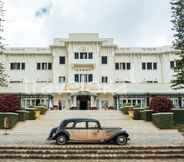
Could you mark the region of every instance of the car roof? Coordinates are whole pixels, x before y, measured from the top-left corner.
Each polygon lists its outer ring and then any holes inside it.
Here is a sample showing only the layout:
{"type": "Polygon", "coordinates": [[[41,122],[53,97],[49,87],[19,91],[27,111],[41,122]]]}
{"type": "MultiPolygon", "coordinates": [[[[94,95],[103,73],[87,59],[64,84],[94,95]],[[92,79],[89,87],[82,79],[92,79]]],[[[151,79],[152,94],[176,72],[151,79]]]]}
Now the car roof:
{"type": "Polygon", "coordinates": [[[90,118],[71,118],[63,120],[63,122],[83,122],[81,121],[86,122],[98,122],[98,120],[90,118]]]}

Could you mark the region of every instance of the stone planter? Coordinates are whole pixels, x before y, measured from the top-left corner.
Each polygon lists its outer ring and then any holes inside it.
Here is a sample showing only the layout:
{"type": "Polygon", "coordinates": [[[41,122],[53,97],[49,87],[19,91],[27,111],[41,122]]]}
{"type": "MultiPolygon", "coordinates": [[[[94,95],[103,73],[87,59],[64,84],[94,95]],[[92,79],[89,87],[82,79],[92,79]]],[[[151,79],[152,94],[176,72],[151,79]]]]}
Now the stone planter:
{"type": "Polygon", "coordinates": [[[29,120],[36,120],[40,115],[40,111],[37,111],[39,110],[32,108],[30,108],[25,110],[29,111],[29,120]]]}
{"type": "Polygon", "coordinates": [[[17,113],[7,112],[0,112],[0,129],[6,128],[4,127],[5,125],[7,129],[11,129],[12,128],[17,124],[18,120],[18,114],[17,113]],[[6,123],[5,121],[6,119],[6,123]]]}
{"type": "Polygon", "coordinates": [[[174,116],[172,112],[163,112],[159,113],[156,113],[152,114],[152,120],[153,122],[158,128],[163,129],[169,129],[173,128],[174,124],[174,116]]]}
{"type": "Polygon", "coordinates": [[[177,124],[184,124],[184,109],[173,109],[172,111],[174,114],[174,122],[177,124]]]}
{"type": "Polygon", "coordinates": [[[133,108],[134,114],[133,119],[136,120],[140,120],[141,119],[141,115],[140,114],[141,110],[145,110],[141,108],[133,108]]]}
{"type": "Polygon", "coordinates": [[[29,119],[29,112],[25,110],[17,110],[16,112],[18,113],[18,117],[19,121],[24,121],[29,119]]]}
{"type": "Polygon", "coordinates": [[[140,112],[140,116],[142,117],[139,117],[143,120],[147,121],[151,121],[152,119],[152,110],[143,110],[140,112]]]}

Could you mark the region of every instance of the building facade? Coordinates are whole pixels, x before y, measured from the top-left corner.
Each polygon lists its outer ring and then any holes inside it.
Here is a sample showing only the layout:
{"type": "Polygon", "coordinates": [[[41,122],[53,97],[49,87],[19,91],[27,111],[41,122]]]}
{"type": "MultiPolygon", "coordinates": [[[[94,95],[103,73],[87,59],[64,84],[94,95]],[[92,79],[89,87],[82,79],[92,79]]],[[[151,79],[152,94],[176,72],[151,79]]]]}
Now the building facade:
{"type": "Polygon", "coordinates": [[[159,95],[169,96],[176,107],[184,107],[184,90],[174,90],[170,88],[170,82],[173,78],[177,55],[175,50],[168,46],[152,48],[120,48],[115,44],[111,38],[100,38],[98,34],[84,34],[75,33],[69,34],[69,38],[62,39],[62,38],[55,39],[52,45],[47,48],[7,48],[4,53],[0,55],[0,59],[7,71],[9,86],[7,87],[1,87],[0,92],[2,94],[12,93],[19,94],[21,97],[22,107],[28,107],[36,105],[52,105],[61,109],[100,109],[113,108],[118,109],[122,107],[126,104],[143,107],[148,106],[152,96],[159,95]]]}

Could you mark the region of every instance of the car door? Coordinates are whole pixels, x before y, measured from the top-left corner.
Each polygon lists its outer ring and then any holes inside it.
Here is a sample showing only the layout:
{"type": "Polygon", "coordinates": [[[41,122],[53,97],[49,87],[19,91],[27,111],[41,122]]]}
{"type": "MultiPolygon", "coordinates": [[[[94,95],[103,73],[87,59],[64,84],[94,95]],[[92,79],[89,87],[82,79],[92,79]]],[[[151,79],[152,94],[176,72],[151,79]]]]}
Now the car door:
{"type": "Polygon", "coordinates": [[[71,130],[70,128],[69,134],[70,132],[70,140],[73,141],[87,141],[88,139],[87,123],[84,121],[78,121],[76,122],[75,122],[74,126],[71,130]]]}
{"type": "Polygon", "coordinates": [[[91,141],[103,141],[104,139],[104,135],[103,137],[104,133],[104,132],[100,127],[99,123],[95,121],[89,121],[87,127],[88,125],[88,140],[91,141]]]}

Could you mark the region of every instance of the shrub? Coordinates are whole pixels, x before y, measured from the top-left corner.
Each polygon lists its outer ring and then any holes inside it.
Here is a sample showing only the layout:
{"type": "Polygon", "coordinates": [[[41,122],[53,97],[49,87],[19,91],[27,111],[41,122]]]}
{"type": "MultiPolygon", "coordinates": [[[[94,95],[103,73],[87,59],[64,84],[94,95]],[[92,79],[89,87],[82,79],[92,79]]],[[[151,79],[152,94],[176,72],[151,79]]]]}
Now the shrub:
{"type": "Polygon", "coordinates": [[[134,106],[129,106],[127,105],[122,108],[122,112],[125,114],[128,114],[128,111],[134,108],[132,107],[134,106]]]}
{"type": "Polygon", "coordinates": [[[39,111],[40,111],[41,116],[42,115],[46,113],[48,109],[46,106],[35,106],[34,108],[39,111]]]}
{"type": "Polygon", "coordinates": [[[158,97],[153,97],[150,104],[150,108],[154,113],[163,112],[171,112],[171,110],[173,107],[172,101],[167,97],[163,96],[162,97],[156,96],[158,97]]]}
{"type": "Polygon", "coordinates": [[[168,112],[170,113],[158,113],[152,114],[152,120],[153,122],[158,128],[163,129],[168,129],[173,128],[174,124],[174,117],[172,112],[168,112]]]}
{"type": "Polygon", "coordinates": [[[21,101],[20,97],[16,96],[18,95],[10,94],[12,95],[0,95],[0,112],[15,112],[20,109],[21,105],[21,101]]]}

